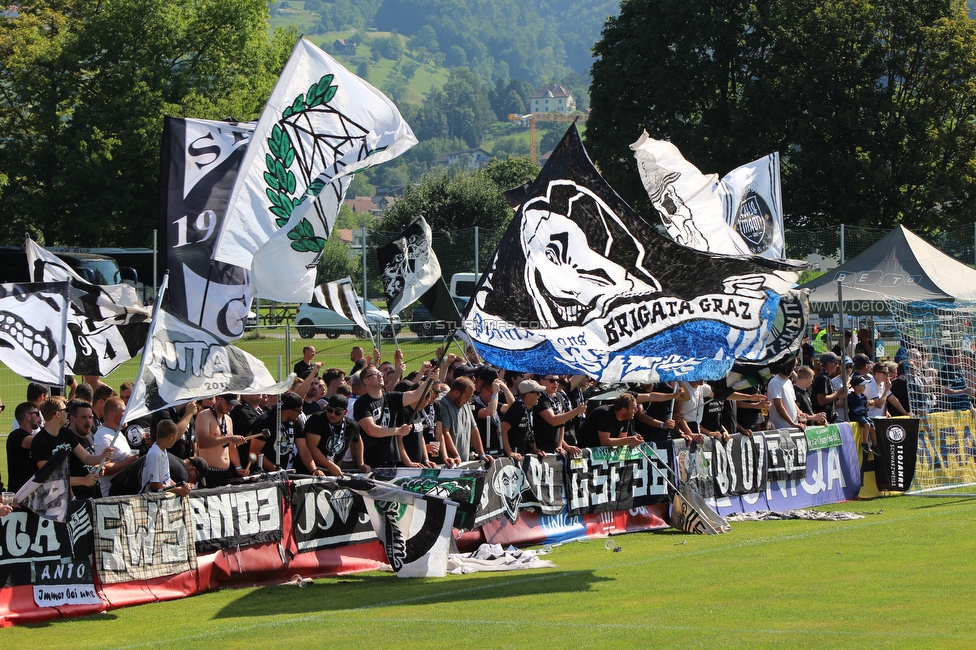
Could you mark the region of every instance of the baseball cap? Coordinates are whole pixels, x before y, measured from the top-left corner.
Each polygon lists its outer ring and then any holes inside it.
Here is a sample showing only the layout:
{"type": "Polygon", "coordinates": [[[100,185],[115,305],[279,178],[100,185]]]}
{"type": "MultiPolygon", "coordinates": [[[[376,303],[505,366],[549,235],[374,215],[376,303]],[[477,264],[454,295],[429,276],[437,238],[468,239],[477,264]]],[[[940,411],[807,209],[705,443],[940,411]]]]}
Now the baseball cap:
{"type": "Polygon", "coordinates": [[[279,401],[282,410],[292,410],[301,411],[303,407],[303,401],[301,397],[295,393],[291,392],[283,393],[279,401]]]}
{"type": "Polygon", "coordinates": [[[328,406],[333,408],[340,409],[344,410],[348,408],[348,399],[344,395],[336,394],[329,398],[328,402],[328,406]]]}
{"type": "Polygon", "coordinates": [[[831,363],[835,363],[839,362],[839,357],[832,352],[826,352],[821,355],[820,360],[822,364],[831,363]]]}
{"type": "Polygon", "coordinates": [[[867,383],[869,381],[867,377],[863,375],[857,374],[853,374],[850,380],[850,385],[853,387],[867,383]]]}
{"type": "Polygon", "coordinates": [[[544,393],[547,390],[540,384],[533,380],[523,380],[518,387],[519,394],[526,394],[532,392],[544,393]]]}

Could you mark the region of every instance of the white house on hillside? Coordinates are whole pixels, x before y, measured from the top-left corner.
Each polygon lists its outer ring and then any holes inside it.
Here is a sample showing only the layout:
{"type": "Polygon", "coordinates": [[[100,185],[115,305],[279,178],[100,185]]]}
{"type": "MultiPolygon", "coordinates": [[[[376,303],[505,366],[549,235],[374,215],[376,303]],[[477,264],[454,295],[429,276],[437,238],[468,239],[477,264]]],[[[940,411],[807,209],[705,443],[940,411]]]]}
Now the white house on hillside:
{"type": "Polygon", "coordinates": [[[574,97],[564,88],[557,84],[548,84],[529,97],[529,107],[532,113],[547,113],[551,112],[566,113],[573,113],[576,109],[576,102],[574,97]]]}

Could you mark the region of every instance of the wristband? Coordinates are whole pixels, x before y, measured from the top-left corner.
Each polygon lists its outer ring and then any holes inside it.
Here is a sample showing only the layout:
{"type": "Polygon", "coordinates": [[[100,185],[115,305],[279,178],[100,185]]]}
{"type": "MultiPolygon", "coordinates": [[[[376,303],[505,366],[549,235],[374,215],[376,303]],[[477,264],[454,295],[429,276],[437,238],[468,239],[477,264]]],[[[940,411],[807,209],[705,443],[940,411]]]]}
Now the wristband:
{"type": "Polygon", "coordinates": [[[236,469],[239,470],[243,469],[243,467],[241,466],[237,466],[236,469]]]}

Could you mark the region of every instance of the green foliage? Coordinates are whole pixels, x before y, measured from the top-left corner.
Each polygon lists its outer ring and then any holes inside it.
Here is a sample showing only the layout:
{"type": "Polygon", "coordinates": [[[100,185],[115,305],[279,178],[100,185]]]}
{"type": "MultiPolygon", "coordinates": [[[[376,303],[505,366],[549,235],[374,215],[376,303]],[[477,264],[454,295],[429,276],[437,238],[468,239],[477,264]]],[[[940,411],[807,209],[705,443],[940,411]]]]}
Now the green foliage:
{"type": "Polygon", "coordinates": [[[160,141],[164,114],[219,119],[228,116],[247,120],[257,118],[295,41],[295,34],[268,33],[268,7],[264,0],[109,0],[99,3],[38,0],[0,19],[0,83],[4,98],[0,105],[0,167],[9,177],[0,229],[0,241],[21,242],[26,229],[50,244],[147,246],[156,223],[160,141]]]}
{"type": "Polygon", "coordinates": [[[412,121],[415,132],[421,141],[431,138],[461,138],[470,149],[479,146],[489,124],[496,120],[489,103],[486,89],[477,77],[467,68],[459,68],[452,71],[448,80],[441,89],[432,89],[427,95],[424,103],[412,121]]]}
{"type": "Polygon", "coordinates": [[[338,224],[325,245],[317,267],[316,276],[316,285],[326,282],[337,280],[347,276],[354,277],[359,273],[359,257],[353,255],[349,247],[342,242],[337,231],[339,229],[338,224]]]}
{"type": "Polygon", "coordinates": [[[485,175],[498,187],[504,190],[520,186],[526,182],[533,182],[541,170],[537,163],[533,163],[528,156],[506,156],[505,158],[497,157],[493,158],[481,172],[485,175]]]}
{"type": "Polygon", "coordinates": [[[772,151],[781,152],[788,226],[848,224],[889,228],[899,221],[916,230],[951,227],[976,220],[971,198],[976,187],[976,24],[967,17],[964,3],[958,0],[921,3],[890,0],[767,0],[757,4],[694,0],[682,3],[632,0],[623,3],[620,16],[610,20],[593,52],[599,57],[592,69],[592,116],[588,123],[587,147],[610,184],[640,210],[650,211],[628,147],[645,128],[652,137],[672,140],[700,170],[721,174],[772,151]]]}

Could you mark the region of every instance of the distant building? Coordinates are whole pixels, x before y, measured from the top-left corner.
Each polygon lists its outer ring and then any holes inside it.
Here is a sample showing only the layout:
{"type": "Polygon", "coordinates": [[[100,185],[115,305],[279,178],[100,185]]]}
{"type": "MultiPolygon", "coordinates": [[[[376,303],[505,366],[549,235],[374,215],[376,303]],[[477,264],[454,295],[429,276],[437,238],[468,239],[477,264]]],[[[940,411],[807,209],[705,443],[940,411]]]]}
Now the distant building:
{"type": "Polygon", "coordinates": [[[485,167],[491,159],[491,154],[480,148],[476,148],[463,151],[452,152],[444,154],[435,159],[432,164],[436,166],[449,166],[467,159],[467,168],[474,170],[485,167]]]}
{"type": "Polygon", "coordinates": [[[379,204],[385,201],[385,198],[377,197],[364,197],[346,198],[345,203],[356,213],[367,213],[376,216],[380,216],[383,209],[379,204]]]}
{"type": "Polygon", "coordinates": [[[356,55],[358,45],[350,39],[346,39],[338,38],[333,43],[333,47],[336,54],[345,55],[356,55]]]}
{"type": "Polygon", "coordinates": [[[529,108],[532,113],[547,113],[551,112],[562,113],[573,113],[576,109],[576,102],[571,93],[561,86],[557,84],[548,84],[529,97],[529,108]]]}

